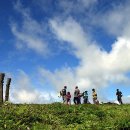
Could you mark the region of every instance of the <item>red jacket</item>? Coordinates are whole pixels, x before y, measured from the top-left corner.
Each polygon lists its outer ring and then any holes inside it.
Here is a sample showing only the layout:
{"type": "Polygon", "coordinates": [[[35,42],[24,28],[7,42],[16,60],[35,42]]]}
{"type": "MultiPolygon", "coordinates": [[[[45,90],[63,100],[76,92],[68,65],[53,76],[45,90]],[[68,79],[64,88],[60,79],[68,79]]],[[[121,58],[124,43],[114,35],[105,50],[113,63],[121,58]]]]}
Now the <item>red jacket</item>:
{"type": "Polygon", "coordinates": [[[69,96],[67,93],[66,98],[68,99],[72,98],[71,97],[70,93],[69,96]]]}

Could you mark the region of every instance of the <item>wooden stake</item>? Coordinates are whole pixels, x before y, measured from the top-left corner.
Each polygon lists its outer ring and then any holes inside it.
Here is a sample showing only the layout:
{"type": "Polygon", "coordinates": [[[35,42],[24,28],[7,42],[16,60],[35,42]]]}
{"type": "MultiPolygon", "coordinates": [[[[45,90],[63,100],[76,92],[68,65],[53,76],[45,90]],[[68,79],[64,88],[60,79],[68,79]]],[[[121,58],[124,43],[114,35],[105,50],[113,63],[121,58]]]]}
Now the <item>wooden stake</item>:
{"type": "Polygon", "coordinates": [[[11,78],[8,78],[7,81],[6,88],[5,97],[5,101],[8,101],[9,99],[9,91],[11,80],[11,78]]]}
{"type": "Polygon", "coordinates": [[[5,74],[4,73],[0,73],[0,104],[4,103],[3,102],[3,86],[5,74]]]}

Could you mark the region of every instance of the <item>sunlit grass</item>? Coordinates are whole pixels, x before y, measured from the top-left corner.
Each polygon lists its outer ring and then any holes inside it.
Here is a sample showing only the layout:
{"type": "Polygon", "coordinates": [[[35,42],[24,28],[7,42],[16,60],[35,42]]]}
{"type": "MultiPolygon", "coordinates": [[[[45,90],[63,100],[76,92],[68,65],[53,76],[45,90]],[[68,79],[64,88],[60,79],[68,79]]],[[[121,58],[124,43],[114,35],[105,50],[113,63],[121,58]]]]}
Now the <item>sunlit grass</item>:
{"type": "Polygon", "coordinates": [[[29,130],[55,130],[53,129],[60,130],[111,130],[123,128],[130,128],[130,105],[90,105],[92,104],[84,105],[71,105],[73,106],[64,105],[60,103],[55,103],[53,104],[47,104],[43,105],[33,104],[12,104],[4,105],[0,107],[0,130],[6,129],[9,130],[24,130],[28,129],[29,130]]]}

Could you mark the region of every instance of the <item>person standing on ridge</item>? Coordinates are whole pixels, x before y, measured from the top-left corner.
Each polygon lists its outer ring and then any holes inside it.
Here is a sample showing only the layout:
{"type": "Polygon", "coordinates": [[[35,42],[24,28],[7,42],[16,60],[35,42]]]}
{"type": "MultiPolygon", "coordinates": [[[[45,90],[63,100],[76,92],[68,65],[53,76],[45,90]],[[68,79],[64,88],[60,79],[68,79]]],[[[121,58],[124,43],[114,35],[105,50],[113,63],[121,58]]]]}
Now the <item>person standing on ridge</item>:
{"type": "Polygon", "coordinates": [[[70,92],[67,92],[66,97],[66,101],[67,105],[71,105],[71,96],[70,92]]]}
{"type": "Polygon", "coordinates": [[[79,91],[78,86],[75,87],[74,96],[74,103],[76,104],[80,104],[79,93],[80,95],[80,89],[79,91]]]}
{"type": "Polygon", "coordinates": [[[87,104],[88,102],[88,91],[87,91],[83,92],[83,94],[84,104],[87,104]]]}
{"type": "Polygon", "coordinates": [[[66,101],[66,92],[67,86],[63,86],[65,87],[60,91],[60,95],[62,96],[63,102],[64,104],[66,101]]]}
{"type": "Polygon", "coordinates": [[[123,97],[121,90],[120,92],[118,88],[116,94],[118,102],[121,104],[123,104],[122,99],[122,95],[123,97]]]}
{"type": "Polygon", "coordinates": [[[97,99],[97,94],[95,90],[96,89],[92,89],[92,93],[93,101],[94,104],[99,104],[99,101],[97,99]]]}
{"type": "Polygon", "coordinates": [[[79,93],[78,96],[78,104],[81,104],[81,98],[83,95],[83,93],[79,93]]]}

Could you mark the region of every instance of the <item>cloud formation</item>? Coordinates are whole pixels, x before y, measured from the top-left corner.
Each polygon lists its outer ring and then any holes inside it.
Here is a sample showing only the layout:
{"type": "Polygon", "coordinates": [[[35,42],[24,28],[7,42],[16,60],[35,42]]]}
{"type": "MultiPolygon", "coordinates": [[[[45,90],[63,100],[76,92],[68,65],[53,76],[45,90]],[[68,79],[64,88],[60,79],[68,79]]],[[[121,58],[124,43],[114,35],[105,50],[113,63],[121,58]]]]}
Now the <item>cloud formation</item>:
{"type": "MultiPolygon", "coordinates": [[[[130,71],[130,61],[129,63],[130,55],[130,43],[129,39],[126,38],[122,36],[122,37],[117,38],[117,40],[113,43],[112,48],[112,49],[109,53],[105,50],[101,50],[100,46],[91,40],[85,32],[78,22],[76,22],[73,18],[69,18],[65,21],[62,21],[54,19],[50,21],[50,25],[54,34],[56,35],[57,39],[63,41],[68,44],[73,52],[73,53],[80,61],[78,66],[74,68],[72,68],[66,67],[60,70],[57,70],[53,73],[41,68],[40,71],[42,73],[43,77],[47,77],[53,85],[57,87],[57,89],[60,89],[63,85],[67,84],[69,87],[69,83],[72,83],[76,85],[80,86],[81,90],[83,90],[87,88],[99,88],[109,85],[107,84],[111,82],[118,83],[130,84],[130,80],[125,74],[130,71]]],[[[72,91],[74,88],[74,86],[71,86],[72,91]]]]}
{"type": "MultiPolygon", "coordinates": [[[[73,92],[75,86],[78,85],[81,91],[88,89],[94,88],[99,89],[106,87],[111,83],[123,84],[126,85],[130,84],[130,79],[127,75],[128,72],[130,72],[130,40],[129,38],[130,34],[129,27],[130,29],[129,18],[130,7],[126,4],[120,5],[114,7],[110,10],[106,11],[104,14],[100,13],[95,15],[90,11],[91,18],[92,22],[88,25],[99,27],[103,29],[108,33],[115,36],[116,40],[112,43],[111,50],[108,52],[102,49],[95,41],[88,31],[89,26],[84,27],[76,18],[68,14],[73,14],[84,12],[87,14],[85,10],[91,10],[91,6],[98,2],[97,0],[77,0],[74,7],[74,1],[60,1],[58,4],[64,11],[65,18],[59,14],[53,18],[50,18],[49,23],[48,23],[53,34],[52,37],[55,37],[59,42],[57,43],[61,46],[69,46],[68,53],[76,57],[79,61],[78,66],[74,67],[63,66],[61,69],[55,69],[53,72],[44,68],[40,67],[38,70],[41,77],[50,85],[55,87],[58,92],[64,85],[68,86],[69,91],[73,92]]],[[[32,18],[29,10],[27,9],[24,10],[20,2],[15,5],[15,9],[21,14],[23,19],[21,28],[17,23],[11,23],[11,29],[19,44],[18,45],[19,48],[24,46],[37,52],[38,53],[46,55],[49,51],[47,44],[44,40],[42,36],[44,35],[43,30],[43,23],[41,23],[32,18]]],[[[20,86],[20,88],[16,88],[12,93],[12,101],[17,102],[28,102],[26,103],[35,102],[50,102],[51,98],[58,99],[52,94],[47,94],[47,92],[42,93],[34,88],[31,83],[30,79],[25,72],[21,72],[20,77],[24,80],[22,81],[18,79],[15,86],[20,86]]],[[[88,23],[87,18],[84,17],[83,21],[87,21],[85,22],[88,23]]],[[[101,101],[104,97],[101,96],[101,101]]]]}
{"type": "Polygon", "coordinates": [[[68,0],[64,1],[58,0],[57,5],[58,3],[59,8],[61,8],[64,12],[66,14],[75,13],[73,14],[78,13],[84,13],[84,11],[88,9],[98,2],[98,0],[70,0],[72,1],[68,0]]]}
{"type": "Polygon", "coordinates": [[[124,103],[130,103],[130,95],[123,97],[122,99],[124,103]]]}
{"type": "Polygon", "coordinates": [[[129,38],[130,34],[130,29],[129,31],[130,23],[130,12],[129,14],[130,10],[130,1],[126,1],[128,0],[125,1],[120,3],[120,4],[112,6],[112,8],[111,9],[104,12],[105,11],[101,12],[98,12],[94,14],[96,15],[92,15],[92,17],[91,22],[95,24],[96,26],[100,26],[100,27],[104,28],[104,30],[110,34],[111,34],[117,37],[121,36],[129,38]]]}
{"type": "Polygon", "coordinates": [[[49,92],[45,90],[41,92],[42,91],[38,90],[37,86],[35,86],[33,85],[33,81],[24,71],[20,70],[19,69],[18,75],[14,82],[15,82],[13,88],[11,88],[10,99],[11,102],[16,103],[41,103],[45,104],[46,103],[50,103],[55,102],[60,100],[55,92],[51,91],[49,92]]]}
{"type": "Polygon", "coordinates": [[[25,49],[26,48],[30,49],[39,54],[43,54],[41,55],[45,56],[49,54],[49,49],[47,44],[44,39],[44,27],[43,23],[40,23],[31,17],[31,14],[29,9],[27,8],[23,8],[23,6],[20,2],[19,0],[18,0],[16,4],[14,6],[15,10],[21,15],[22,20],[21,24],[19,24],[16,22],[11,22],[11,30],[17,41],[17,48],[21,49],[25,49]]]}

